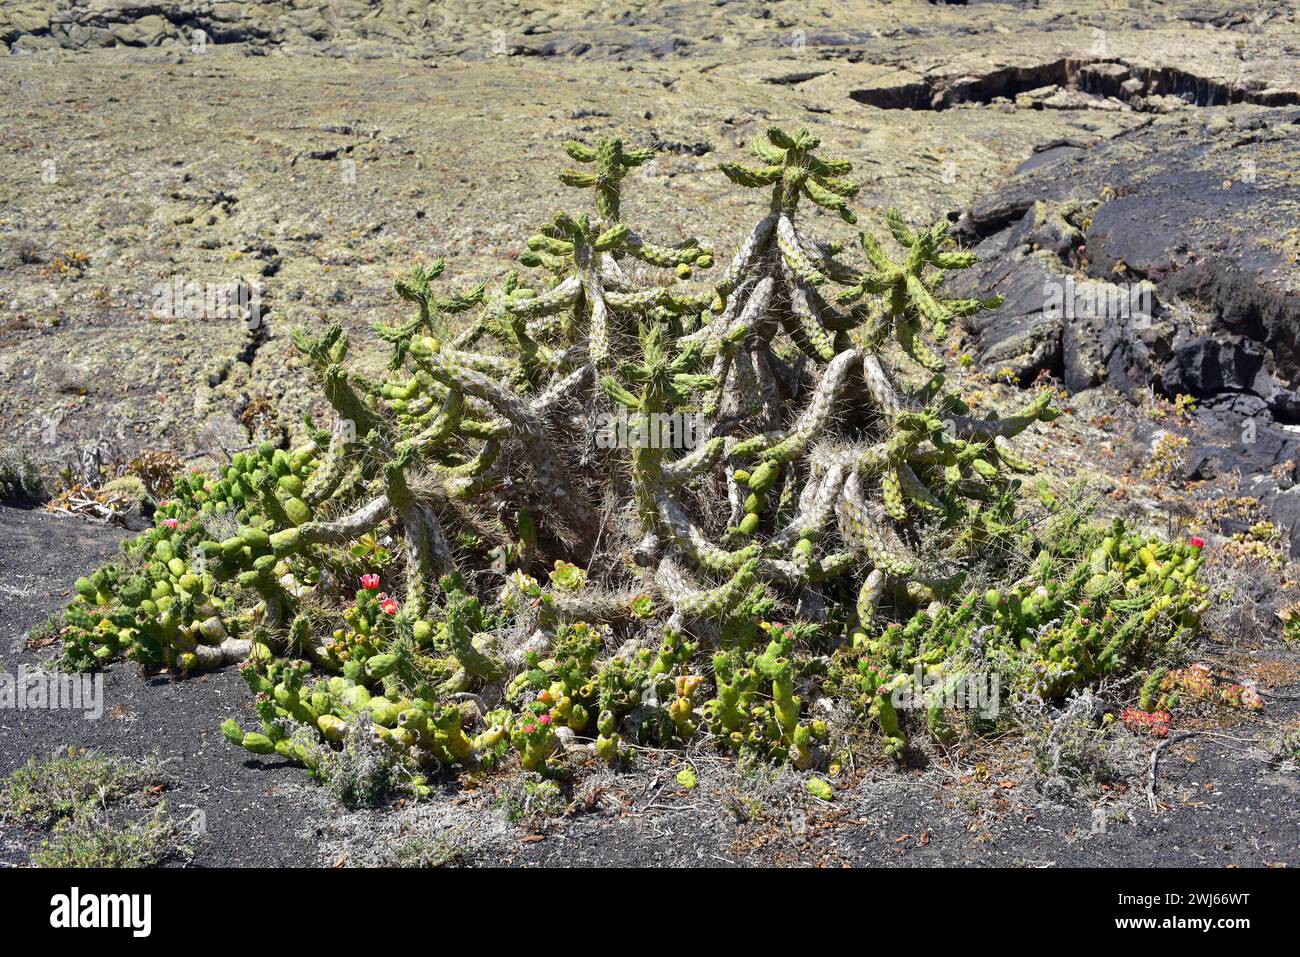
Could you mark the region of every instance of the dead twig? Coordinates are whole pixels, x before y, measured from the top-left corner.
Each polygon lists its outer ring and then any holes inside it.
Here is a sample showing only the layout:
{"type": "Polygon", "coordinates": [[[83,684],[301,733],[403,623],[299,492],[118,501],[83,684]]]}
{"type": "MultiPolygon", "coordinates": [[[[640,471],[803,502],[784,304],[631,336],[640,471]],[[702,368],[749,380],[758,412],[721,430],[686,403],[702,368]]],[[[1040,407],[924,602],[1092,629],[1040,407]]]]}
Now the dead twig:
{"type": "Polygon", "coordinates": [[[1151,752],[1146,788],[1146,795],[1149,808],[1154,813],[1158,808],[1155,792],[1159,758],[1164,749],[1173,744],[1201,734],[1202,732],[1195,730],[1188,730],[1174,733],[1160,742],[1151,752]]]}

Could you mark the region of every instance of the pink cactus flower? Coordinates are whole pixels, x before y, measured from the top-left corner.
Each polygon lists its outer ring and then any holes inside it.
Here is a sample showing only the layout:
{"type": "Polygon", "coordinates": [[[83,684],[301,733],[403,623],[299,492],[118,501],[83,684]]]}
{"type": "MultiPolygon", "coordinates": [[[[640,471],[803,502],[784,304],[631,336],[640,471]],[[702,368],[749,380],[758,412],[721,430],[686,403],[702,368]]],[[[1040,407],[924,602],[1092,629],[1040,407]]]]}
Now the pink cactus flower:
{"type": "Polygon", "coordinates": [[[395,615],[399,607],[396,601],[391,598],[385,598],[380,603],[380,608],[383,613],[389,615],[395,615]]]}
{"type": "Polygon", "coordinates": [[[539,723],[543,725],[549,725],[551,722],[551,716],[548,714],[543,714],[539,719],[539,723]]]}
{"type": "Polygon", "coordinates": [[[1190,538],[1189,543],[1192,547],[1199,549],[1203,548],[1205,544],[1205,540],[1202,537],[1194,536],[1190,538]]]}
{"type": "Polygon", "coordinates": [[[163,519],[162,524],[166,527],[173,530],[177,528],[178,524],[178,520],[174,518],[163,519]]]}
{"type": "Polygon", "coordinates": [[[528,735],[533,734],[536,730],[536,726],[532,724],[528,724],[523,727],[523,732],[528,735]]]}
{"type": "Polygon", "coordinates": [[[373,574],[366,574],[361,576],[360,581],[363,589],[370,590],[378,590],[380,583],[380,575],[371,573],[373,574]]]}

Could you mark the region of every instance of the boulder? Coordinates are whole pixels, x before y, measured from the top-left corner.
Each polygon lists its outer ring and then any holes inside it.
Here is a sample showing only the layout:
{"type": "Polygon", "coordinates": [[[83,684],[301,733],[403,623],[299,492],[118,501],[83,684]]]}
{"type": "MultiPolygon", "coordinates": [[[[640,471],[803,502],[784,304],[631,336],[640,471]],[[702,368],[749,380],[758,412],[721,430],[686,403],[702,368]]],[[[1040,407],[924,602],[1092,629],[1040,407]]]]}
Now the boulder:
{"type": "Polygon", "coordinates": [[[1202,397],[1228,392],[1248,393],[1259,398],[1272,416],[1284,421],[1300,420],[1300,397],[1295,390],[1285,388],[1269,369],[1271,354],[1262,343],[1236,337],[1222,337],[1198,336],[1178,346],[1164,366],[1162,378],[1165,391],[1171,395],[1184,394],[1202,397]]]}
{"type": "Polygon", "coordinates": [[[1022,254],[997,260],[992,269],[982,269],[978,284],[986,296],[996,292],[1005,298],[1003,305],[970,318],[967,325],[978,343],[976,357],[982,367],[995,371],[1009,369],[1024,383],[1031,381],[1042,371],[1057,375],[1061,367],[1061,349],[1062,319],[1043,312],[1045,286],[1055,279],[1046,256],[1026,255],[1022,254]]]}
{"type": "Polygon", "coordinates": [[[177,31],[168,20],[159,15],[154,14],[125,22],[115,23],[110,27],[112,35],[122,44],[134,46],[156,46],[164,37],[177,36],[177,31]]]}

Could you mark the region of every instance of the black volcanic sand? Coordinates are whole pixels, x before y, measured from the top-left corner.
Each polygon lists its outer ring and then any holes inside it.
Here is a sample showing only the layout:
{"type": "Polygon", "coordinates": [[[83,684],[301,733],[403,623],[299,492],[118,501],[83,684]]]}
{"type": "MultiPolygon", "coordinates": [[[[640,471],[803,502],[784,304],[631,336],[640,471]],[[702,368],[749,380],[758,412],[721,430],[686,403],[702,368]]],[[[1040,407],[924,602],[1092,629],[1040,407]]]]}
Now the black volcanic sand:
{"type": "MultiPolygon", "coordinates": [[[[104,676],[104,716],[90,721],[80,711],[0,711],[0,774],[8,774],[33,755],[43,757],[68,746],[87,747],[129,757],[157,754],[173,781],[164,798],[178,818],[188,818],[196,807],[206,813],[206,833],[195,840],[196,864],[266,866],[300,863],[309,858],[310,848],[296,834],[322,795],[307,781],[305,772],[276,760],[253,759],[228,744],[217,729],[223,719],[232,716],[250,724],[254,721],[247,687],[234,668],[182,682],[163,677],[144,678],[130,663],[117,663],[104,676]]],[[[22,650],[24,632],[70,601],[75,579],[115,556],[123,532],[79,519],[0,507],[0,667],[14,675],[23,664],[32,669],[51,662],[57,649],[22,650]]],[[[15,864],[27,861],[23,849],[40,839],[20,827],[0,827],[0,862],[15,864]]]]}

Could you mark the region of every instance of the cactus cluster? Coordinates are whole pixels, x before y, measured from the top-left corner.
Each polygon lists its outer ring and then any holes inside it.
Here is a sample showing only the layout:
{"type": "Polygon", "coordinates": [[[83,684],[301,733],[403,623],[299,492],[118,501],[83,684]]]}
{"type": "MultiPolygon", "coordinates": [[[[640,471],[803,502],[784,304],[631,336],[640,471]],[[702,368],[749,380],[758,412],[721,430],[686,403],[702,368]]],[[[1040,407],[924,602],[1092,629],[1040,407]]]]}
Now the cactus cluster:
{"type": "Polygon", "coordinates": [[[821,719],[801,720],[802,702],[794,693],[795,666],[789,656],[797,644],[797,628],[778,624],[763,623],[771,639],[762,651],[735,652],[720,651],[712,658],[717,697],[708,702],[705,712],[712,732],[724,746],[736,752],[747,749],[768,758],[787,759],[796,769],[805,770],[813,766],[815,743],[825,742],[828,735],[827,723],[821,719]]]}
{"type": "MultiPolygon", "coordinates": [[[[164,666],[184,672],[234,663],[247,656],[254,627],[277,627],[292,599],[280,581],[291,573],[273,553],[271,535],[309,520],[312,508],[302,499],[305,480],[314,473],[316,447],[310,443],[288,454],[266,442],[250,452],[238,452],[218,476],[186,471],[174,478],[172,499],[161,501],[156,511],[157,527],[125,544],[125,562],[76,581],[77,600],[68,608],[63,638],[68,662],[85,665],[124,655],[146,666],[164,666]],[[237,600],[238,588],[259,596],[254,608],[237,600]],[[222,541],[209,540],[206,535],[219,528],[231,533],[222,541]]],[[[296,567],[295,590],[317,582],[317,569],[296,567]]]]}
{"type": "Polygon", "coordinates": [[[494,764],[513,752],[526,770],[552,769],[575,751],[624,763],[638,746],[677,747],[700,738],[806,769],[826,762],[833,750],[830,714],[813,714],[812,701],[827,694],[857,703],[897,754],[908,722],[889,701],[916,669],[958,668],[975,653],[1013,671],[1022,688],[1047,698],[1144,660],[1191,631],[1203,602],[1194,555],[1118,527],[1058,537],[1097,545],[1084,556],[1043,542],[1017,513],[1027,463],[1008,440],[1054,415],[1046,390],[1009,417],[976,417],[944,378],[940,344],[958,321],[992,303],[943,295],[942,276],[976,261],[954,245],[943,222],[915,231],[893,210],[885,218],[895,253],[865,230],[857,238],[866,261],[852,266],[840,244],[815,240],[808,229],[808,203],[853,224],[851,164],[822,157],[816,136],[773,129],[751,146],[757,166],[722,165],[732,183],[770,192],[770,205],[721,273],[703,282],[714,255],[694,239],[659,244],[621,219],[626,172],[652,158],[613,139],[564,145],[577,166],[560,181],[595,196],[593,209],[544,222],[501,284],[439,294],[442,261],[410,271],[395,290],[414,310],[409,322],[375,327],[391,357],[380,382],[356,372],[342,326],[293,337],[336,420],[331,431],[307,423],[301,448],[240,453],[219,475],[182,475],[155,528],[128,547],[124,561],[80,583],[65,633],[71,659],[105,661],[119,652],[182,672],[242,658],[263,728],[222,727],[234,744],[311,763],[357,728],[368,728],[422,775],[435,766],[494,764]],[[641,441],[602,443],[597,422],[618,415],[641,441]]]}
{"type": "MultiPolygon", "coordinates": [[[[1208,604],[1208,587],[1196,580],[1202,557],[1200,547],[1185,543],[1167,543],[1131,531],[1118,519],[1108,527],[1081,527],[1070,517],[1045,535],[1045,545],[1022,575],[1007,587],[968,592],[960,599],[919,610],[910,619],[854,632],[849,646],[837,652],[830,681],[889,728],[898,726],[892,703],[898,692],[924,706],[930,731],[942,736],[949,732],[946,699],[938,693],[927,702],[924,691],[944,688],[978,673],[995,672],[1006,679],[1007,690],[1051,700],[1108,675],[1131,673],[1193,640],[1208,604]]],[[[889,745],[896,751],[904,744],[901,732],[893,731],[889,745]]],[[[1153,672],[1157,688],[1164,671],[1153,672]]]]}

